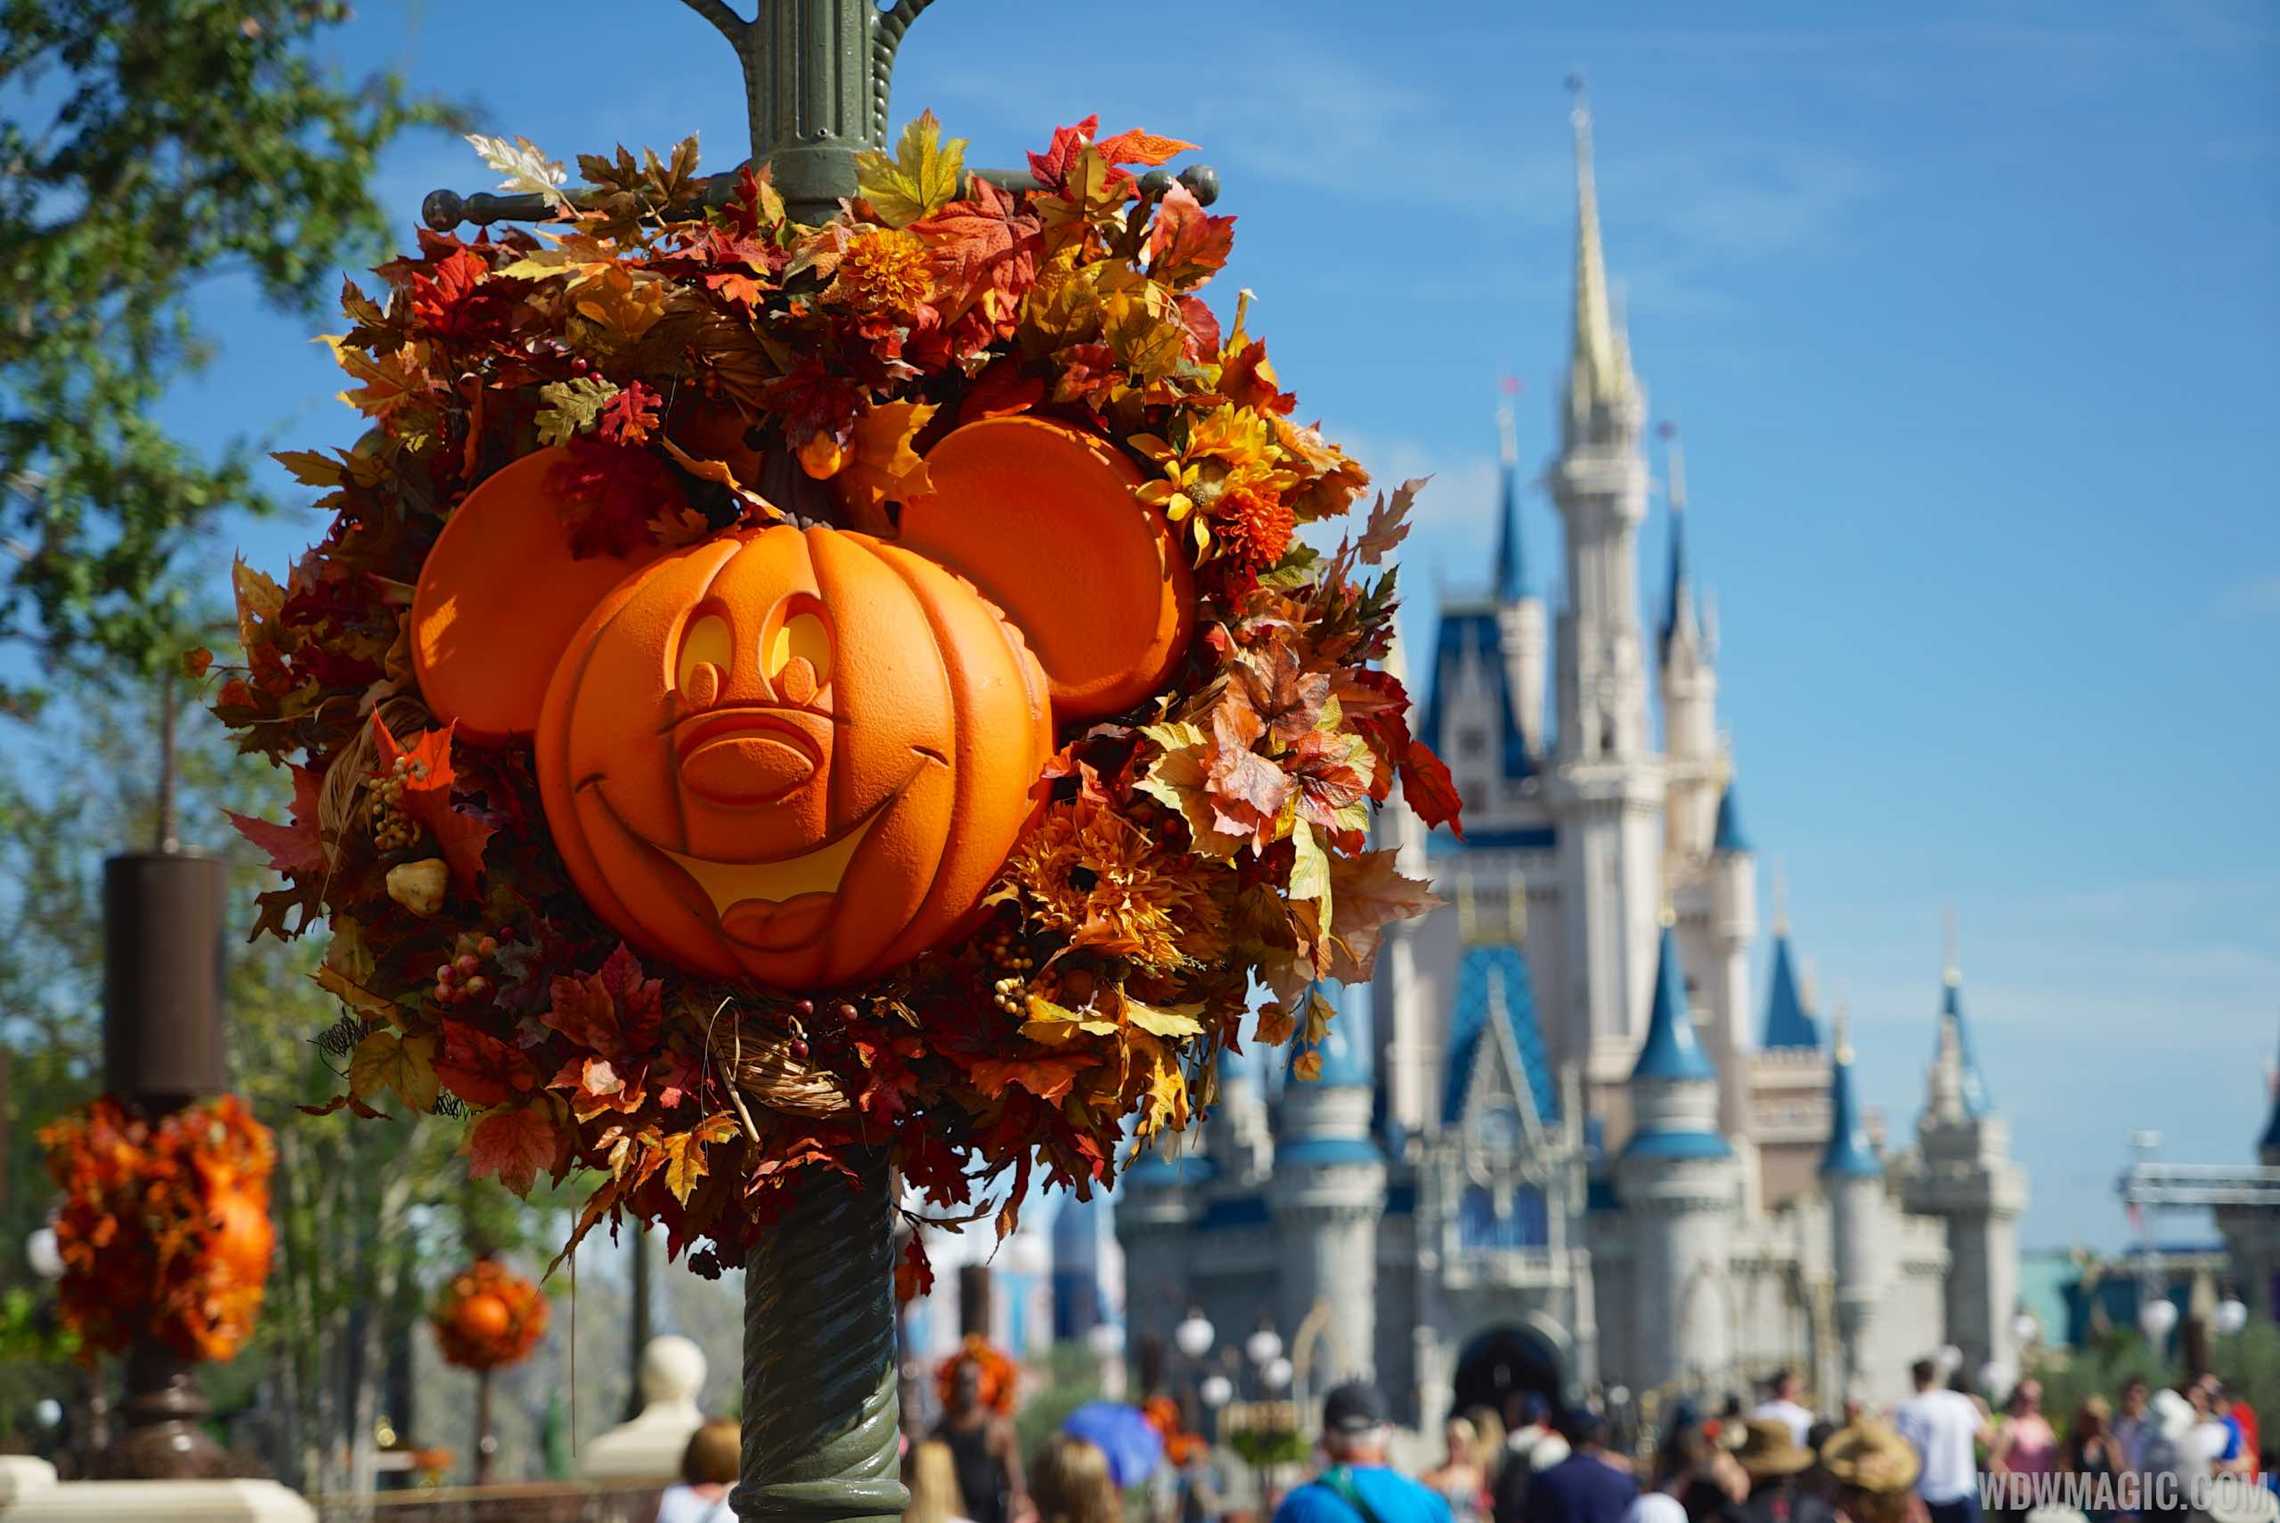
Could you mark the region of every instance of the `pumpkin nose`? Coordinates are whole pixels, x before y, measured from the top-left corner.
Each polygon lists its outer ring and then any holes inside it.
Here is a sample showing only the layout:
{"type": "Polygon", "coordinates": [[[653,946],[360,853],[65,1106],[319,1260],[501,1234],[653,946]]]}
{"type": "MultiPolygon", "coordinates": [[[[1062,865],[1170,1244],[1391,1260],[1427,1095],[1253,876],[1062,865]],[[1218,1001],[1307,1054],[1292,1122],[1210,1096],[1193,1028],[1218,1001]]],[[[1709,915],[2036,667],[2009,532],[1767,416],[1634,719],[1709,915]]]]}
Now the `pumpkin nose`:
{"type": "Polygon", "coordinates": [[[691,733],[680,746],[680,777],[685,788],[710,802],[735,807],[759,807],[775,803],[795,794],[813,779],[820,764],[807,737],[796,729],[761,716],[726,716],[691,733]]]}

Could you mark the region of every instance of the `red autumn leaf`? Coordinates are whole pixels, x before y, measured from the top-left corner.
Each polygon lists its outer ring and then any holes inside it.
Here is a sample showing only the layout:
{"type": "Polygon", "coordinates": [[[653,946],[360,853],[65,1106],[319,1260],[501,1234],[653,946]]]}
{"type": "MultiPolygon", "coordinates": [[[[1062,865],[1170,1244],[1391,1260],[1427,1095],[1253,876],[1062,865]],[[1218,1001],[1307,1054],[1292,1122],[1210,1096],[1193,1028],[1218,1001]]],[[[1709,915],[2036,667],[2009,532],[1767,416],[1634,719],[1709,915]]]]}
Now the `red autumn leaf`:
{"type": "Polygon", "coordinates": [[[624,387],[604,405],[597,420],[596,428],[601,437],[614,444],[630,446],[642,444],[654,434],[660,424],[659,409],[662,398],[637,379],[624,387]]]}
{"type": "Polygon", "coordinates": [[[505,1103],[518,1094],[527,1093],[534,1087],[537,1076],[528,1059],[518,1049],[463,1022],[445,1021],[442,1026],[443,1044],[434,1066],[439,1081],[452,1093],[472,1105],[485,1108],[505,1103]]]}
{"type": "Polygon", "coordinates": [[[644,979],[640,963],[627,945],[621,941],[600,970],[601,982],[616,1004],[618,1033],[625,1052],[642,1053],[654,1045],[662,1025],[662,982],[655,979],[644,979]]]}
{"type": "Polygon", "coordinates": [[[1084,401],[1097,406],[1106,401],[1115,387],[1126,379],[1126,372],[1113,350],[1105,344],[1089,343],[1070,346],[1059,353],[1062,373],[1053,392],[1056,402],[1084,401]]]}
{"type": "Polygon", "coordinates": [[[1201,285],[1225,265],[1232,251],[1235,217],[1208,215],[1195,196],[1183,185],[1175,184],[1162,200],[1148,242],[1150,278],[1175,287],[1201,285]]]}
{"type": "MultiPolygon", "coordinates": [[[[1096,146],[1110,164],[1137,164],[1150,167],[1159,166],[1181,153],[1197,149],[1196,144],[1135,128],[1098,141],[1096,146]]],[[[1097,125],[1097,116],[1088,120],[1089,124],[1097,125]]]]}
{"type": "Polygon", "coordinates": [[[935,305],[943,324],[953,323],[989,291],[1013,295],[1033,281],[1038,223],[1033,217],[1014,215],[1012,199],[985,181],[976,181],[972,198],[952,202],[907,229],[925,244],[936,294],[935,305]]]}
{"type": "Polygon", "coordinates": [[[468,1137],[469,1177],[477,1179],[495,1175],[504,1186],[520,1197],[528,1194],[540,1172],[554,1170],[562,1153],[563,1140],[556,1130],[551,1106],[544,1101],[511,1109],[491,1111],[478,1121],[468,1137]]]}
{"type": "Polygon", "coordinates": [[[289,768],[295,788],[291,823],[282,825],[232,812],[225,813],[241,834],[267,854],[272,870],[297,874],[321,873],[326,861],[318,819],[318,799],[323,779],[311,769],[295,766],[289,768]]]}
{"type": "Polygon", "coordinates": [[[931,1293],[935,1281],[929,1258],[924,1248],[921,1232],[909,1232],[894,1275],[895,1294],[898,1300],[905,1303],[931,1293]]]}
{"type": "Polygon", "coordinates": [[[1097,113],[1076,124],[1057,127],[1045,153],[1027,155],[1033,178],[1042,186],[1055,191],[1064,190],[1069,171],[1084,148],[1091,142],[1098,127],[1097,113]]]}
{"type": "Polygon", "coordinates": [[[1460,838],[1464,835],[1461,820],[1462,801],[1446,764],[1422,741],[1413,738],[1399,767],[1404,801],[1429,828],[1444,823],[1460,838]]]}
{"type": "Polygon", "coordinates": [[[1202,299],[1190,295],[1179,297],[1178,310],[1188,335],[1186,358],[1196,359],[1215,354],[1223,347],[1222,330],[1216,315],[1202,299]]]}

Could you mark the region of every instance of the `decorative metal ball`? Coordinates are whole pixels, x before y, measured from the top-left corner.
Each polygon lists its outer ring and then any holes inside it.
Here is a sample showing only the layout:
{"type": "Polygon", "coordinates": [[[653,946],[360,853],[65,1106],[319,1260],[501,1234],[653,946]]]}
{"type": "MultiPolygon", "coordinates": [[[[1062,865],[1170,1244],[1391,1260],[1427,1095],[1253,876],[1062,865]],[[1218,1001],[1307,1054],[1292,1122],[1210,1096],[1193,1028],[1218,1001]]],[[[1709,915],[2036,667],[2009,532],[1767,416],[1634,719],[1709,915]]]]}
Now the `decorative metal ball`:
{"type": "Polygon", "coordinates": [[[1216,1338],[1216,1329],[1200,1312],[1192,1311],[1175,1329],[1173,1335],[1175,1345],[1183,1356],[1192,1359],[1199,1359],[1209,1352],[1216,1338]]]}
{"type": "Polygon", "coordinates": [[[2228,1297],[2215,1308],[2213,1319],[2214,1330],[2221,1336],[2233,1336],[2242,1331],[2248,1322],[2249,1312],[2247,1305],[2237,1297],[2228,1297]]]}
{"type": "Polygon", "coordinates": [[[1206,1407],[1215,1410],[1222,1408],[1233,1399],[1234,1389],[1232,1381],[1225,1375],[1215,1374],[1205,1378],[1200,1384],[1199,1397],[1206,1407]]]}
{"type": "Polygon", "coordinates": [[[1294,1368],[1289,1358],[1276,1358],[1265,1366],[1261,1374],[1262,1380],[1270,1390],[1281,1391],[1289,1387],[1294,1376],[1294,1368]]]}
{"type": "Polygon", "coordinates": [[[1221,179],[1215,168],[1206,164],[1196,164],[1182,170],[1177,178],[1196,198],[1201,205],[1208,207],[1217,201],[1221,192],[1221,179]]]}
{"type": "Polygon", "coordinates": [[[2147,1301],[2140,1309],[2138,1319],[2140,1330],[2151,1340],[2158,1341],[2166,1338],[2175,1328],[2179,1315],[2176,1306],[2165,1297],[2147,1301]]]}
{"type": "Polygon", "coordinates": [[[1281,1357],[1284,1352],[1283,1340],[1272,1328],[1263,1328],[1250,1335],[1245,1344],[1245,1356],[1255,1365],[1265,1367],[1281,1357]]]}
{"type": "Polygon", "coordinates": [[[422,220],[429,229],[436,232],[448,232],[456,228],[462,219],[465,204],[462,195],[449,189],[437,189],[429,193],[423,200],[421,206],[422,220]]]}

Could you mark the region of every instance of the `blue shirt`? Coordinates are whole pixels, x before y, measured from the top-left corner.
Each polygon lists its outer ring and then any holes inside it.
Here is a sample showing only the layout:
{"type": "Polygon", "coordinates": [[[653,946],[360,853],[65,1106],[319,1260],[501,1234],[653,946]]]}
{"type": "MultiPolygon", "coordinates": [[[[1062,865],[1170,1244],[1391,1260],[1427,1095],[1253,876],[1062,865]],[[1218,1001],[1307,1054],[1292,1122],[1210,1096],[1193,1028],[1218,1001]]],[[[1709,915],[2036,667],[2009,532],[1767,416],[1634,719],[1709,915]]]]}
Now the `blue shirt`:
{"type": "MultiPolygon", "coordinates": [[[[1354,1490],[1374,1514],[1377,1523],[1451,1523],[1451,1513],[1445,1498],[1418,1482],[1380,1465],[1342,1467],[1354,1490]]],[[[1273,1523],[1369,1523],[1331,1488],[1317,1480],[1298,1487],[1286,1495],[1274,1514],[1273,1523]]]]}
{"type": "Polygon", "coordinates": [[[1638,1492],[1634,1478],[1599,1459],[1583,1454],[1573,1454],[1533,1478],[1526,1504],[1525,1523],[1621,1523],[1638,1492]]]}

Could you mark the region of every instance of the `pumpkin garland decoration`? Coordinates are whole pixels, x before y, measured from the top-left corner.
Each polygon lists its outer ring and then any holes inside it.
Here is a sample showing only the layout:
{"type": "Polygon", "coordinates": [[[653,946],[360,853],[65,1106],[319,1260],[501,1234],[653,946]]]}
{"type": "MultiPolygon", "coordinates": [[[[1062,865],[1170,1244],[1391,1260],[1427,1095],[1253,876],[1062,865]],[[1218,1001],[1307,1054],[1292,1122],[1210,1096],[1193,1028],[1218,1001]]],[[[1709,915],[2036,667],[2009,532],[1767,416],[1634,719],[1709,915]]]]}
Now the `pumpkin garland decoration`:
{"type": "Polygon", "coordinates": [[[1013,1359],[978,1333],[965,1334],[958,1349],[938,1362],[935,1373],[937,1403],[945,1409],[951,1405],[961,1370],[970,1365],[977,1371],[977,1396],[982,1406],[1000,1415],[1011,1416],[1016,1409],[1020,1370],[1013,1359]]]}
{"type": "Polygon", "coordinates": [[[79,1338],[83,1357],[122,1352],[147,1335],[188,1360],[232,1360],[254,1328],[276,1243],[269,1208],[275,1149],[271,1134],[235,1096],[224,1096],[153,1117],[114,1097],[101,1097],[40,1130],[48,1171],[61,1195],[53,1227],[65,1270],[58,1286],[61,1320],[79,1338]]]}
{"type": "MultiPolygon", "coordinates": [[[[1417,482],[1385,497],[1330,551],[1297,535],[1350,512],[1368,475],[1294,411],[1238,298],[1227,324],[1197,294],[1230,256],[1233,220],[1135,175],[1191,145],[1087,122],[1059,130],[1018,192],[968,174],[930,114],[861,166],[861,194],[819,227],[793,223],[763,170],[703,209],[692,138],[668,157],[580,158],[591,192],[541,235],[420,236],[419,252],[380,267],[384,300],[345,285],[349,332],[329,341],[371,426],[352,449],[278,456],[334,516],[283,585],[241,563],[235,573],[243,666],[216,668],[215,709],[246,749],[290,769],[289,821],[236,820],[286,880],[260,897],[256,935],[332,931],[319,981],[345,1003],[354,1044],[335,1109],[467,1107],[470,1171],[521,1191],[582,1166],[600,1174],[566,1249],[600,1221],[654,1220],[701,1274],[740,1262],[800,1168],[838,1169],[879,1143],[925,1206],[1011,1227],[1034,1178],[1086,1194],[1112,1179],[1126,1127],[1145,1144],[1208,1106],[1218,1048],[1322,1038],[1333,1010],[1318,983],[1369,978],[1382,928],[1435,902],[1367,835],[1395,786],[1427,824],[1458,823],[1447,769],[1409,733],[1404,685],[1380,666],[1393,641],[1395,547],[1417,482]]],[[[897,1288],[931,1282],[913,1231],[897,1288]]]]}
{"type": "Polygon", "coordinates": [[[430,1319],[442,1357],[451,1366],[478,1371],[495,1369],[519,1363],[528,1356],[549,1325],[550,1307],[539,1286],[490,1257],[477,1259],[450,1279],[436,1299],[430,1319]]]}

